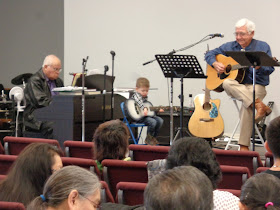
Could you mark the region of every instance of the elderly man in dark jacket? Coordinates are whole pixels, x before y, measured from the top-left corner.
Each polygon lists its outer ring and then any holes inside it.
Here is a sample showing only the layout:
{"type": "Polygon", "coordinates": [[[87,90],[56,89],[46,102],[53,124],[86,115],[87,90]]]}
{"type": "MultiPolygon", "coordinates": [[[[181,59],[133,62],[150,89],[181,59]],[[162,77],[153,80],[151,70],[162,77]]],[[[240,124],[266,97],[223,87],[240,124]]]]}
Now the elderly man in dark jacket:
{"type": "Polygon", "coordinates": [[[49,105],[55,92],[52,91],[53,88],[58,87],[63,87],[63,81],[59,77],[61,70],[61,61],[57,56],[53,55],[48,55],[44,60],[42,68],[38,71],[30,78],[24,91],[25,92],[26,106],[23,114],[24,122],[24,130],[29,131],[41,132],[45,138],[53,138],[51,122],[42,122],[37,120],[33,114],[34,110],[40,108],[45,107],[49,105]]]}

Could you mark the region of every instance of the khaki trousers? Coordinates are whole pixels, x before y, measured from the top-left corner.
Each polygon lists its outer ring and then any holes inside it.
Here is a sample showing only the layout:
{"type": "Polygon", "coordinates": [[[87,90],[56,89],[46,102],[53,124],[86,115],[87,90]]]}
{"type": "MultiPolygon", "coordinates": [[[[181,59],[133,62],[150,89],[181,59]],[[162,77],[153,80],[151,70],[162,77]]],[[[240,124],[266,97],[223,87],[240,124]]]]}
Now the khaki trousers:
{"type": "MultiPolygon", "coordinates": [[[[252,109],[250,106],[253,102],[253,85],[251,84],[239,84],[236,80],[228,79],[223,82],[223,87],[226,92],[229,96],[237,99],[238,100],[242,101],[242,104],[239,117],[240,117],[240,137],[238,143],[238,144],[250,147],[250,140],[252,133],[253,125],[252,127],[253,121],[253,114],[252,109]]],[[[266,95],[266,91],[265,86],[259,85],[255,85],[255,99],[259,98],[261,101],[266,95]]]]}

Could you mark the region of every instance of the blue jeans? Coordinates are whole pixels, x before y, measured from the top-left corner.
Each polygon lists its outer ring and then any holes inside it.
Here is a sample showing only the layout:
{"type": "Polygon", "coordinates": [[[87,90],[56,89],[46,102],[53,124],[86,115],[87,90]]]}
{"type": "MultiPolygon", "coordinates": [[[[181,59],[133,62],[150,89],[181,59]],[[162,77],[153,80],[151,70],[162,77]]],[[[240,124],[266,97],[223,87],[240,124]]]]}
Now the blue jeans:
{"type": "Polygon", "coordinates": [[[144,123],[147,127],[148,125],[148,134],[150,134],[152,136],[156,137],[158,134],[159,130],[161,127],[163,123],[163,119],[157,116],[152,116],[154,117],[145,117],[138,121],[136,122],[140,123],[144,123]]]}

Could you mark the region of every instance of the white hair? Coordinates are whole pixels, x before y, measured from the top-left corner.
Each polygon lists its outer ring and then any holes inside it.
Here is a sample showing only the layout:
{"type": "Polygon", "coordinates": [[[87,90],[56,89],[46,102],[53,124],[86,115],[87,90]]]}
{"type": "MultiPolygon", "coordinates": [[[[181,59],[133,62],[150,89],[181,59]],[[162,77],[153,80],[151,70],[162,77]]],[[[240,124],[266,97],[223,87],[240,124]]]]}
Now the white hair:
{"type": "Polygon", "coordinates": [[[239,27],[245,26],[247,27],[247,31],[250,35],[254,30],[255,32],[255,23],[245,18],[241,19],[238,21],[237,22],[235,25],[236,28],[241,28],[239,27]]]}
{"type": "Polygon", "coordinates": [[[46,65],[52,65],[55,58],[56,59],[61,60],[55,55],[49,55],[47,56],[46,56],[43,62],[42,68],[43,67],[46,65]]]}

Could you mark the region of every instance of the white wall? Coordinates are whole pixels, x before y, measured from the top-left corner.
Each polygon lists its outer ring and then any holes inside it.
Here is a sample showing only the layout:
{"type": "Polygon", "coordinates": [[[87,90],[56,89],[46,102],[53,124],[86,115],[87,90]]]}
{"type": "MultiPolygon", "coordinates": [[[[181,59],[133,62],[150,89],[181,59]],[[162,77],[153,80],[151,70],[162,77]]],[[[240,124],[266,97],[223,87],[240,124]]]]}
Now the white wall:
{"type": "MultiPolygon", "coordinates": [[[[280,0],[265,1],[261,0],[225,0],[203,0],[199,1],[183,0],[143,0],[139,1],[127,0],[65,0],[64,5],[65,20],[64,63],[65,74],[64,79],[66,86],[71,84],[72,78],[68,72],[82,72],[82,59],[89,55],[88,69],[98,68],[102,70],[104,65],[111,65],[111,50],[116,51],[115,64],[115,87],[134,87],[136,79],[140,76],[149,78],[152,87],[159,89],[150,91],[149,96],[154,105],[168,105],[168,84],[157,62],[145,66],[141,65],[147,61],[154,59],[154,54],[163,54],[179,49],[196,42],[211,33],[224,33],[226,37],[213,39],[198,45],[181,54],[195,54],[206,74],[206,63],[204,59],[204,54],[209,43],[210,50],[224,43],[236,39],[233,35],[235,22],[241,18],[247,17],[256,23],[255,38],[266,41],[270,44],[274,56],[280,58],[279,38],[280,0]]],[[[216,93],[211,93],[213,99],[221,98],[221,106],[220,111],[225,123],[225,133],[231,132],[238,118],[238,115],[233,104],[225,93],[216,93]]],[[[266,103],[271,100],[276,102],[272,114],[268,117],[268,121],[279,115],[279,68],[276,69],[271,78],[271,85],[267,88],[268,94],[264,101],[266,103]]],[[[186,99],[191,92],[194,96],[201,93],[206,81],[202,79],[184,79],[184,94],[186,99]]],[[[174,105],[179,106],[180,83],[178,79],[174,80],[174,105]]],[[[187,105],[187,99],[184,104],[187,105]]]]}

